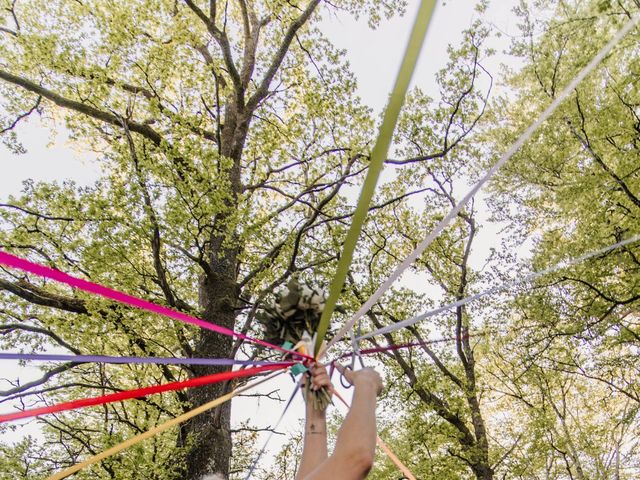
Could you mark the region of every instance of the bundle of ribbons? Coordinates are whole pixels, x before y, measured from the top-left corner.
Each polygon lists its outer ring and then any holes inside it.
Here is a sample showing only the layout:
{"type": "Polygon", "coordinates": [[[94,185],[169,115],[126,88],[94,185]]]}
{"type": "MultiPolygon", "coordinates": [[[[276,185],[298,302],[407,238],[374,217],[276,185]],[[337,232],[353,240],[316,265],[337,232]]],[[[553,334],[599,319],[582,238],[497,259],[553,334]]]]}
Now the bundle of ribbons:
{"type": "Polygon", "coordinates": [[[282,351],[289,354],[287,361],[273,362],[240,361],[231,359],[154,359],[134,357],[120,358],[101,356],[67,356],[49,355],[56,358],[39,358],[35,355],[1,354],[5,358],[40,360],[60,360],[76,362],[98,361],[108,363],[150,363],[196,363],[214,365],[231,365],[238,364],[249,367],[234,371],[226,372],[180,381],[123,391],[96,397],[90,397],[43,407],[18,411],[0,415],[0,423],[7,421],[36,416],[143,397],[152,394],[200,386],[213,383],[253,376],[271,371],[286,369],[295,363],[291,359],[312,358],[308,356],[246,335],[169,308],[130,295],[65,273],[30,261],[0,250],[0,264],[62,283],[70,286],[117,302],[171,318],[186,323],[198,326],[221,334],[243,339],[258,345],[282,351]]]}
{"type": "MultiPolygon", "coordinates": [[[[285,288],[274,295],[275,301],[265,306],[256,316],[257,320],[263,325],[265,342],[282,346],[285,350],[292,350],[308,356],[313,353],[319,322],[326,303],[326,294],[319,288],[308,282],[302,280],[297,276],[293,276],[285,288]]],[[[306,395],[310,397],[315,408],[319,410],[324,410],[331,401],[331,395],[327,389],[311,390],[311,381],[304,381],[306,395]]],[[[303,374],[309,376],[306,372],[311,360],[307,359],[302,363],[298,363],[290,368],[293,375],[303,374]]],[[[293,360],[290,354],[285,354],[285,360],[293,360]]]]}

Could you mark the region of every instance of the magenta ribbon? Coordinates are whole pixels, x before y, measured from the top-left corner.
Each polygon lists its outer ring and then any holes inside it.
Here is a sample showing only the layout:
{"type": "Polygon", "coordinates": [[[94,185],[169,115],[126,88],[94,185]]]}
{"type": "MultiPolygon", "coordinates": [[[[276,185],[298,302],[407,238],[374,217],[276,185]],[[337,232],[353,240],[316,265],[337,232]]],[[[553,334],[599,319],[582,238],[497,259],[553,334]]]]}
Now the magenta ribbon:
{"type": "Polygon", "coordinates": [[[86,280],[75,277],[55,269],[38,264],[13,255],[6,252],[0,251],[0,264],[28,272],[66,284],[72,287],[110,299],[120,303],[165,316],[185,323],[190,324],[225,335],[242,339],[260,345],[285,352],[300,357],[313,358],[270,343],[227,328],[169,308],[133,296],[86,280]]]}
{"type": "MultiPolygon", "coordinates": [[[[439,343],[443,343],[457,340],[457,337],[445,337],[439,339],[419,341],[402,344],[393,344],[386,346],[362,349],[358,353],[362,355],[380,353],[388,351],[392,351],[419,346],[424,346],[439,343]]],[[[486,333],[478,333],[476,334],[466,334],[461,336],[461,338],[477,337],[486,335],[486,333]]],[[[354,354],[351,352],[340,355],[335,360],[350,357],[354,354]]]]}

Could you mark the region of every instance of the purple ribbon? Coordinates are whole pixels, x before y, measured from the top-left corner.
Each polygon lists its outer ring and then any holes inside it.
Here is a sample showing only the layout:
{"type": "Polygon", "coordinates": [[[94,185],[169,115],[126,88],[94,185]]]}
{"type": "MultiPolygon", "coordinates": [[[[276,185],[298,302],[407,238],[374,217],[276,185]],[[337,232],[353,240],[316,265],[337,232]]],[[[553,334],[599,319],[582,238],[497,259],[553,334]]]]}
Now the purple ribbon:
{"type": "Polygon", "coordinates": [[[140,357],[118,356],[84,355],[33,354],[13,353],[0,352],[0,359],[13,360],[57,361],[66,361],[80,363],[104,363],[123,364],[127,363],[148,364],[203,365],[267,365],[290,364],[290,362],[276,362],[252,360],[237,360],[221,358],[184,358],[162,357],[140,357]]]}

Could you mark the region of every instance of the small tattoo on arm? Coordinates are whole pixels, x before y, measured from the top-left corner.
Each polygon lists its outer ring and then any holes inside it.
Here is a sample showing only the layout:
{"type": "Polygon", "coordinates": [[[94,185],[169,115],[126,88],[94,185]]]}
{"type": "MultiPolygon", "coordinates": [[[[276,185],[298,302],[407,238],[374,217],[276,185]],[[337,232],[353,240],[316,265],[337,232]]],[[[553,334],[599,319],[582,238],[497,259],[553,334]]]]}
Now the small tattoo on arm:
{"type": "Polygon", "coordinates": [[[327,432],[323,431],[320,431],[316,430],[316,428],[315,424],[312,423],[309,427],[309,429],[305,432],[308,434],[324,434],[327,432]]]}

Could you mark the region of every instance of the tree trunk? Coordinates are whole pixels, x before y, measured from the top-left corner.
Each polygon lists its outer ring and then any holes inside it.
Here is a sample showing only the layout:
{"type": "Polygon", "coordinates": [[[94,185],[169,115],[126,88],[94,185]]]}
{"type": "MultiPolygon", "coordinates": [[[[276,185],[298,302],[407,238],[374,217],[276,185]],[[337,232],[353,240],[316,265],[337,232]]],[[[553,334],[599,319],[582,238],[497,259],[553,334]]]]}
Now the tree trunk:
{"type": "MultiPolygon", "coordinates": [[[[211,269],[211,275],[201,277],[199,300],[204,319],[230,329],[235,328],[237,302],[240,294],[237,284],[238,254],[240,247],[237,242],[233,242],[233,247],[229,247],[226,241],[228,234],[234,235],[228,228],[228,216],[218,214],[213,223],[213,231],[211,236],[209,265],[211,269]]],[[[204,413],[185,423],[181,431],[180,442],[192,442],[186,458],[186,472],[188,480],[228,479],[232,449],[231,426],[231,402],[226,402],[220,406],[204,413]]],[[[241,158],[247,134],[251,116],[230,101],[226,109],[226,122],[221,140],[221,155],[233,159],[233,166],[228,173],[232,191],[228,206],[230,213],[237,209],[238,196],[241,190],[241,158]]],[[[202,329],[199,342],[194,350],[194,357],[230,358],[233,351],[233,338],[202,329]]],[[[229,384],[225,382],[188,390],[188,395],[192,409],[229,392],[229,384]]],[[[230,367],[199,366],[193,370],[197,376],[230,370],[230,367]]]]}
{"type": "Polygon", "coordinates": [[[471,410],[472,420],[476,442],[475,448],[478,452],[474,456],[475,463],[473,469],[474,474],[478,480],[493,480],[494,472],[489,463],[489,449],[486,428],[482,416],[479,403],[475,393],[475,384],[473,394],[468,396],[467,400],[471,410]]]}
{"type": "MultiPolygon", "coordinates": [[[[181,443],[188,441],[191,445],[186,458],[186,479],[191,480],[200,480],[209,476],[217,475],[225,480],[228,476],[232,447],[230,428],[230,419],[231,403],[227,402],[220,406],[197,416],[183,425],[181,432],[181,443]]],[[[235,305],[237,296],[236,277],[236,252],[225,249],[222,258],[218,257],[223,239],[219,238],[218,249],[212,247],[211,262],[215,278],[202,277],[200,287],[200,303],[204,319],[227,328],[234,328],[235,320],[235,305]]],[[[200,334],[200,339],[194,350],[194,356],[228,358],[231,354],[233,341],[231,337],[218,334],[204,329],[200,334]]],[[[229,392],[228,385],[224,382],[187,390],[192,409],[229,392]]],[[[231,367],[198,366],[193,369],[196,377],[229,370],[231,367]]]]}
{"type": "Polygon", "coordinates": [[[475,476],[477,480],[493,480],[494,474],[492,468],[488,465],[475,465],[472,469],[475,476]]]}

